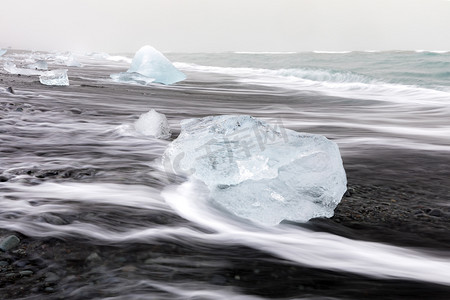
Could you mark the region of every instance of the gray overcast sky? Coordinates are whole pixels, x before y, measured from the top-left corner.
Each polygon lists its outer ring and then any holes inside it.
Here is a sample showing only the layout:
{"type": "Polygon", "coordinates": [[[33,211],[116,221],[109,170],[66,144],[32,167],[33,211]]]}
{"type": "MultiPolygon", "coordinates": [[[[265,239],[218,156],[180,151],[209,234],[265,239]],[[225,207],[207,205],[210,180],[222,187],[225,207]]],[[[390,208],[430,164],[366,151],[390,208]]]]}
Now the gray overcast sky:
{"type": "Polygon", "coordinates": [[[0,48],[11,47],[18,49],[123,52],[133,52],[143,45],[149,44],[162,51],[199,52],[222,51],[264,51],[355,50],[450,50],[450,1],[446,0],[130,0],[124,1],[104,0],[0,0],[0,48]]]}

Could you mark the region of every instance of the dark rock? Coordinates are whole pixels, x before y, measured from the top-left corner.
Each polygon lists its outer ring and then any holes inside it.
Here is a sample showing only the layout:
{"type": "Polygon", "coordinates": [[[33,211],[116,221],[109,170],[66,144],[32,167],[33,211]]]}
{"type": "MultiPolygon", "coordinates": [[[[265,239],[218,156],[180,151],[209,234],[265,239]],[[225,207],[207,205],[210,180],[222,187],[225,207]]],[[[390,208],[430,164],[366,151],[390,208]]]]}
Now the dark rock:
{"type": "Polygon", "coordinates": [[[64,225],[68,224],[68,222],[62,218],[58,216],[49,213],[45,213],[39,216],[39,218],[40,220],[50,224],[57,225],[64,225]]]}
{"type": "Polygon", "coordinates": [[[5,276],[5,278],[10,279],[14,278],[18,275],[15,273],[7,273],[5,276]]]}
{"type": "Polygon", "coordinates": [[[15,92],[13,88],[11,87],[9,87],[5,90],[8,92],[12,94],[15,94],[15,92]]]}
{"type": "Polygon", "coordinates": [[[20,260],[18,261],[17,261],[13,264],[16,266],[20,268],[22,268],[26,266],[29,262],[26,260],[20,260]]]}
{"type": "Polygon", "coordinates": [[[54,273],[53,272],[49,272],[45,274],[45,282],[48,283],[54,283],[60,280],[60,277],[54,273]]]}
{"type": "Polygon", "coordinates": [[[442,217],[444,215],[442,211],[438,209],[432,209],[428,214],[428,215],[438,217],[442,217]]]}
{"type": "Polygon", "coordinates": [[[9,265],[10,264],[6,261],[0,261],[0,267],[4,267],[9,265]]]}
{"type": "Polygon", "coordinates": [[[4,182],[8,181],[8,178],[4,176],[0,176],[0,182],[4,182]]]}
{"type": "Polygon", "coordinates": [[[13,235],[11,235],[7,237],[0,242],[0,250],[4,251],[5,252],[10,250],[18,246],[20,242],[20,240],[17,236],[13,235]]]}
{"type": "Polygon", "coordinates": [[[69,111],[74,114],[81,114],[82,112],[80,109],[76,108],[71,108],[69,111]]]}
{"type": "Polygon", "coordinates": [[[345,193],[345,195],[344,193],[345,197],[351,197],[355,192],[355,190],[353,188],[349,187],[345,193]]]}

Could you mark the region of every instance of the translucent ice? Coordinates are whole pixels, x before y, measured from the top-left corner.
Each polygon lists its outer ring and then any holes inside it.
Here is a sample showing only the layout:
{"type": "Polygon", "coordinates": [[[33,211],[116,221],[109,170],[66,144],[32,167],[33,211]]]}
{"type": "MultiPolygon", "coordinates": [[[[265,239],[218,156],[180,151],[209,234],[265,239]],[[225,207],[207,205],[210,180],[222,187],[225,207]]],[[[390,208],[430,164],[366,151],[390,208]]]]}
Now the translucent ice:
{"type": "Polygon", "coordinates": [[[43,71],[27,69],[17,67],[14,63],[10,62],[6,62],[4,65],[4,70],[12,74],[17,74],[30,76],[31,75],[41,75],[44,73],[43,71]]]}
{"type": "Polygon", "coordinates": [[[4,55],[7,51],[6,49],[0,49],[0,56],[4,55]]]}
{"type": "Polygon", "coordinates": [[[67,69],[59,69],[55,70],[49,71],[43,73],[39,78],[40,82],[45,85],[60,86],[68,86],[69,84],[69,80],[67,74],[67,69]]]}
{"type": "Polygon", "coordinates": [[[178,138],[170,144],[163,156],[163,165],[173,172],[192,176],[206,184],[210,191],[210,200],[218,206],[240,217],[266,224],[274,225],[284,220],[305,222],[314,217],[331,217],[346,190],[346,176],[339,150],[336,144],[322,136],[292,131],[279,126],[272,126],[250,116],[238,115],[230,115],[186,120],[181,121],[181,132],[178,138]]]}
{"type": "Polygon", "coordinates": [[[152,47],[150,46],[145,46],[137,51],[132,61],[131,66],[127,72],[116,74],[112,74],[111,78],[118,81],[133,82],[142,83],[146,84],[150,82],[160,83],[168,85],[184,80],[187,77],[180,71],[161,53],[152,47]]]}
{"type": "Polygon", "coordinates": [[[148,112],[141,115],[139,119],[134,123],[135,130],[140,133],[144,135],[153,136],[157,138],[163,139],[170,138],[171,134],[170,128],[167,119],[165,115],[157,112],[153,109],[148,112]]]}
{"type": "Polygon", "coordinates": [[[70,54],[64,62],[65,65],[71,67],[80,67],[82,66],[81,63],[76,60],[72,54],[70,54]]]}
{"type": "Polygon", "coordinates": [[[44,60],[39,60],[34,63],[27,65],[27,68],[37,70],[48,70],[48,65],[46,61],[44,60]]]}

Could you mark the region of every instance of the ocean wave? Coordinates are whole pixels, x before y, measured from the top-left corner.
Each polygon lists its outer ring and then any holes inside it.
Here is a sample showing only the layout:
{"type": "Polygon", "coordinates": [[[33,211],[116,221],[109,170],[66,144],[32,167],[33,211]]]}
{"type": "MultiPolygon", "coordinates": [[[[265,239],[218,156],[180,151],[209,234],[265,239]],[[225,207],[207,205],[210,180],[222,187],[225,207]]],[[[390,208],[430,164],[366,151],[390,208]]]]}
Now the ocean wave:
{"type": "Polygon", "coordinates": [[[256,52],[243,51],[239,51],[237,52],[232,52],[235,54],[249,54],[254,55],[252,54],[269,55],[275,55],[292,54],[296,54],[299,52],[272,52],[268,51],[256,52]]]}
{"type": "Polygon", "coordinates": [[[331,51],[319,50],[315,50],[311,52],[314,52],[312,53],[321,54],[346,54],[354,52],[352,51],[331,51]]]}
{"type": "Polygon", "coordinates": [[[174,64],[179,68],[186,71],[216,73],[237,77],[237,81],[248,84],[253,84],[302,91],[311,91],[320,93],[331,96],[344,97],[354,99],[363,99],[401,103],[435,105],[449,105],[450,93],[441,87],[432,88],[406,84],[385,82],[381,80],[364,75],[348,71],[306,68],[284,69],[242,68],[226,67],[206,66],[189,63],[181,63],[179,62],[174,64]]]}
{"type": "Polygon", "coordinates": [[[450,51],[448,50],[416,50],[413,52],[420,53],[424,53],[439,54],[443,54],[450,53],[450,51]]]}

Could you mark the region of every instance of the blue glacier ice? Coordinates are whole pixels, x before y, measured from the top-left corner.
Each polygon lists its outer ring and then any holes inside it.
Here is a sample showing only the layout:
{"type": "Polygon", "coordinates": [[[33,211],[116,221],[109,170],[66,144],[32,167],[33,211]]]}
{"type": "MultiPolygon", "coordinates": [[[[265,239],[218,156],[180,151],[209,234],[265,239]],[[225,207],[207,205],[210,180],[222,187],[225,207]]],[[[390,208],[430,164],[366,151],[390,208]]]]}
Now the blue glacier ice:
{"type": "Polygon", "coordinates": [[[67,74],[67,69],[56,69],[58,70],[47,71],[40,75],[39,79],[41,84],[55,86],[69,86],[69,80],[67,74]]]}
{"type": "Polygon", "coordinates": [[[4,55],[7,51],[6,49],[0,49],[0,56],[4,55]]]}
{"type": "Polygon", "coordinates": [[[169,145],[162,158],[163,165],[168,171],[190,176],[203,182],[209,189],[211,203],[237,216],[267,225],[275,225],[284,220],[303,222],[315,217],[331,217],[346,190],[346,176],[339,150],[337,145],[323,136],[293,131],[278,125],[271,125],[250,116],[242,115],[223,115],[181,121],[181,132],[178,138],[169,145]]]}
{"type": "Polygon", "coordinates": [[[156,83],[160,83],[168,85],[184,80],[187,77],[180,71],[161,53],[154,48],[147,45],[137,51],[127,72],[123,72],[118,74],[112,74],[111,78],[117,81],[128,82],[132,82],[142,84],[147,84],[152,82],[156,83]]]}

